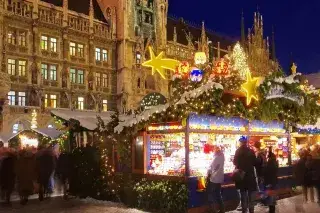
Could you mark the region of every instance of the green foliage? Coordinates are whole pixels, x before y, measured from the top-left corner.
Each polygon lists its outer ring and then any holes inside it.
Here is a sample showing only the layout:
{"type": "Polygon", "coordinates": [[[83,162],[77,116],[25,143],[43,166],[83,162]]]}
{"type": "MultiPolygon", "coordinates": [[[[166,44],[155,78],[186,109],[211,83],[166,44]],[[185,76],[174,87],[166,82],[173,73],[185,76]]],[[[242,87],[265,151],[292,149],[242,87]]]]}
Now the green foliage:
{"type": "Polygon", "coordinates": [[[186,212],[187,208],[188,196],[188,192],[187,185],[181,182],[167,181],[148,181],[144,179],[139,182],[135,184],[133,189],[135,196],[136,203],[136,207],[142,209],[149,211],[163,212],[168,213],[181,213],[186,212]]]}

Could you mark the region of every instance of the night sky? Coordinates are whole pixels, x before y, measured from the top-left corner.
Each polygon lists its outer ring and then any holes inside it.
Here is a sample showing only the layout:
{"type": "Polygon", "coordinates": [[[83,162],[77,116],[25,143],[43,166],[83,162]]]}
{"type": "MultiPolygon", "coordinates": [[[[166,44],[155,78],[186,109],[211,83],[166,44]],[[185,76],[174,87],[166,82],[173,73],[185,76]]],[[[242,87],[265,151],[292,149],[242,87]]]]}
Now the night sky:
{"type": "Polygon", "coordinates": [[[246,32],[249,27],[251,28],[253,24],[253,14],[259,7],[259,12],[263,15],[265,35],[271,38],[272,26],[274,26],[276,43],[276,51],[277,57],[284,70],[288,71],[291,59],[298,65],[298,71],[304,73],[309,73],[320,72],[320,0],[230,0],[226,1],[206,0],[169,0],[169,14],[175,16],[182,17],[186,20],[200,24],[204,20],[207,27],[221,34],[233,37],[240,38],[241,15],[242,9],[244,13],[246,32]]]}

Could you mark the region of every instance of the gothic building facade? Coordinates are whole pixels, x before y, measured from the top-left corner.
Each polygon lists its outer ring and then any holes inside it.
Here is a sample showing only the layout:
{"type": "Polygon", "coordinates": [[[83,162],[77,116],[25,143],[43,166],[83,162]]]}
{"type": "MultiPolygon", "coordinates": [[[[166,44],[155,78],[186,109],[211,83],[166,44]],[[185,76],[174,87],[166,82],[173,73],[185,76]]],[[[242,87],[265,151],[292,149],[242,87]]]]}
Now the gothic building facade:
{"type": "MultiPolygon", "coordinates": [[[[38,127],[43,128],[54,125],[49,111],[54,110],[102,111],[115,110],[125,112],[138,107],[143,97],[152,92],[158,92],[169,98],[170,94],[169,84],[170,72],[167,79],[163,79],[158,74],[152,75],[150,69],[142,67],[142,63],[150,57],[148,47],[152,46],[156,53],[164,51],[167,57],[183,60],[193,60],[193,56],[196,51],[201,50],[207,53],[209,60],[213,61],[229,53],[236,40],[221,36],[214,32],[206,30],[204,24],[197,26],[188,23],[182,19],[168,18],[168,0],[80,0],[50,0],[0,0],[0,62],[1,66],[0,85],[1,89],[0,96],[1,115],[0,132],[12,133],[20,128],[30,128],[31,112],[35,109],[38,113],[38,127]]],[[[270,64],[267,41],[263,41],[262,21],[256,17],[254,31],[248,38],[243,38],[247,51],[255,55],[249,59],[256,63],[257,69],[270,64]]]]}
{"type": "Polygon", "coordinates": [[[234,42],[209,32],[206,36],[203,28],[191,26],[182,20],[168,18],[168,0],[83,0],[80,5],[79,0],[0,0],[0,44],[1,54],[0,58],[1,70],[0,80],[1,94],[1,119],[0,126],[1,132],[14,132],[22,128],[30,128],[31,112],[35,109],[38,113],[38,126],[42,128],[54,125],[50,112],[54,108],[84,111],[97,111],[118,110],[122,112],[137,108],[142,98],[150,92],[157,92],[169,97],[168,82],[157,75],[151,75],[150,70],[144,68],[140,65],[149,57],[147,49],[151,45],[156,52],[165,51],[168,56],[185,60],[193,58],[193,53],[198,49],[196,41],[204,36],[208,37],[212,43],[210,51],[215,52],[215,57],[221,57],[228,52],[228,47],[234,42]]]}

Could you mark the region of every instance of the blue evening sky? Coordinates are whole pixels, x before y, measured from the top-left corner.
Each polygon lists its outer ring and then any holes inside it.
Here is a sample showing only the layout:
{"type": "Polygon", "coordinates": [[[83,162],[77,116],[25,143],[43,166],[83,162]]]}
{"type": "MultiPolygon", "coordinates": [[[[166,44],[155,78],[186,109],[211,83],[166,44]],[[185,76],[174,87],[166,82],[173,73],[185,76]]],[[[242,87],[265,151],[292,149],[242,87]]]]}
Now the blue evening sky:
{"type": "Polygon", "coordinates": [[[288,70],[291,59],[297,63],[299,72],[306,73],[320,72],[320,0],[226,0],[228,1],[221,0],[169,0],[169,14],[175,16],[182,17],[187,20],[200,24],[203,19],[207,27],[214,31],[230,36],[240,38],[240,29],[241,11],[243,10],[245,19],[246,29],[251,28],[253,23],[253,14],[259,8],[260,13],[263,15],[265,35],[271,37],[272,26],[274,26],[275,32],[277,57],[284,70],[288,70]]]}

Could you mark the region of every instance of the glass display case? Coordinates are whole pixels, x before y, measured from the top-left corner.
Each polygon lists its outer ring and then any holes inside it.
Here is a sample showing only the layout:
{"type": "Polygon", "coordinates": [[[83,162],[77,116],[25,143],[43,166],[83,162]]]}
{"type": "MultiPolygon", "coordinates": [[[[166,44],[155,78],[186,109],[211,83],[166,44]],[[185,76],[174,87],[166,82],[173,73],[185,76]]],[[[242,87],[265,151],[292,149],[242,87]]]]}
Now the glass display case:
{"type": "Polygon", "coordinates": [[[168,134],[152,134],[148,135],[149,147],[147,155],[148,157],[148,174],[166,175],[170,175],[177,176],[184,175],[185,171],[185,137],[184,133],[170,133],[168,134]]]}

